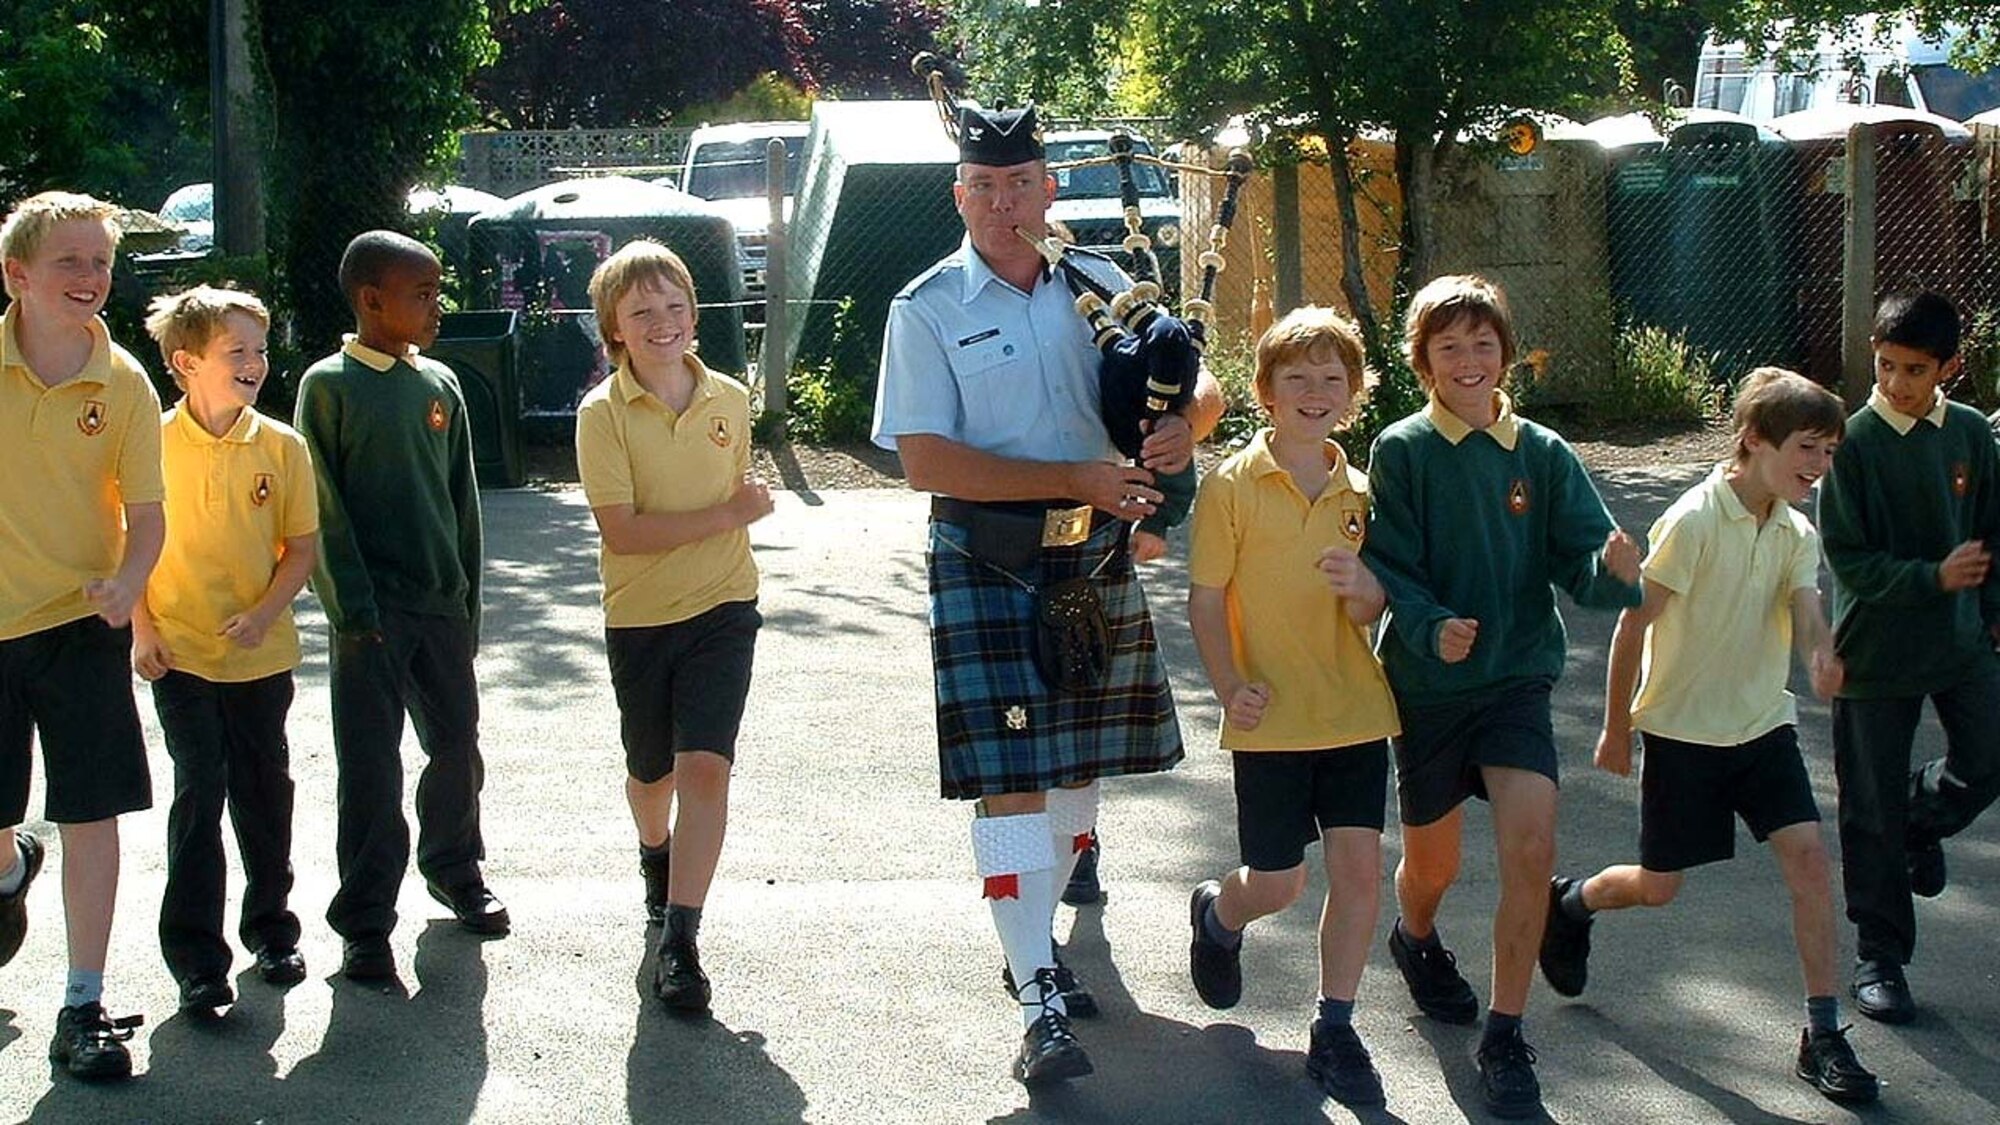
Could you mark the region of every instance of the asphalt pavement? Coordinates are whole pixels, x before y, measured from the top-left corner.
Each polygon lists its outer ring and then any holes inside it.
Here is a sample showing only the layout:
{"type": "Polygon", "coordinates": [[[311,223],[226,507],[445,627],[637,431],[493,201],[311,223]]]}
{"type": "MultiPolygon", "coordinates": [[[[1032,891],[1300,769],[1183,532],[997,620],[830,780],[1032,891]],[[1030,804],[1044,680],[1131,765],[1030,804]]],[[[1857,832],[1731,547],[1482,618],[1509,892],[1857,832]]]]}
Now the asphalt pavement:
{"type": "MultiPolygon", "coordinates": [[[[64,976],[59,846],[32,892],[28,944],[0,974],[0,1119],[42,1122],[1195,1122],[1352,1120],[1303,1077],[1303,1054],[1314,993],[1318,874],[1300,905],[1249,930],[1244,1002],[1226,1013],[1205,1009],[1187,981],[1187,890],[1236,862],[1230,777],[1184,618],[1185,542],[1146,578],[1179,700],[1189,759],[1170,774],[1108,782],[1102,820],[1106,905],[1058,913],[1069,961],[1097,994],[1105,1014],[1078,1027],[1097,1074],[1033,1095],[1007,1077],[1020,1023],[999,988],[1000,955],[971,865],[966,806],[937,799],[922,557],[924,499],[904,491],[787,492],[754,532],[766,620],[732,796],[731,832],[701,934],[716,997],[712,1020],[672,1018],[645,994],[651,965],[597,604],[596,537],[580,491],[488,492],[488,580],[481,671],[488,878],[513,913],[513,935],[486,942],[458,929],[410,872],[394,942],[401,984],[363,988],[336,976],[340,946],[322,919],[335,884],[324,621],[302,602],[306,656],[290,730],[298,793],[295,907],[304,919],[308,980],[285,992],[261,984],[240,951],[234,978],[241,1000],[219,1024],[181,1017],[155,938],[171,772],[143,686],[157,807],[123,820],[124,871],[106,995],[113,1012],[144,1012],[131,1083],[91,1088],[51,1073],[45,1056],[64,976]]],[[[1785,891],[1769,853],[1741,833],[1737,861],[1696,871],[1671,908],[1606,917],[1596,929],[1589,991],[1566,1002],[1537,982],[1527,1019],[1551,1120],[1559,1122],[1990,1122],[2000,1118],[2000,813],[1949,843],[1952,883],[1940,899],[1919,902],[1918,1023],[1897,1030],[1856,1018],[1852,1042],[1884,1082],[1881,1106],[1856,1113],[1831,1105],[1791,1075],[1803,1005],[1785,891]]],[[[1558,865],[1577,873],[1636,856],[1637,783],[1590,770],[1611,615],[1567,607],[1571,664],[1554,702],[1565,768],[1558,865]]],[[[1361,1120],[1420,1123],[1482,1120],[1473,1056],[1478,1030],[1439,1025],[1415,1013],[1379,940],[1364,978],[1356,1021],[1384,1076],[1389,1105],[1361,1120]]],[[[1440,927],[1484,1000],[1495,884],[1489,819],[1476,804],[1467,819],[1465,873],[1445,904],[1440,927]]],[[[1638,534],[1699,469],[1600,475],[1620,522],[1638,534]]],[[[1835,794],[1825,705],[1803,700],[1801,738],[1830,830],[1835,794]]],[[[1394,827],[1385,838],[1383,932],[1395,912],[1387,878],[1400,848],[1394,827]]],[[[412,737],[404,748],[412,787],[421,754],[412,737]]]]}

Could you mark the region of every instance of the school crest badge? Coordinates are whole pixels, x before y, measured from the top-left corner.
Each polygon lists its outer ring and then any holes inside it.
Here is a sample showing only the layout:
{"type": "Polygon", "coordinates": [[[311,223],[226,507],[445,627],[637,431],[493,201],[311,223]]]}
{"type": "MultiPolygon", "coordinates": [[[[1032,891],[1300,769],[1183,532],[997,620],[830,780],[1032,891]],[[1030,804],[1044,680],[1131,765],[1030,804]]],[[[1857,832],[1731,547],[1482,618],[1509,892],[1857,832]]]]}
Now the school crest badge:
{"type": "Polygon", "coordinates": [[[275,482],[274,474],[268,473],[257,473],[254,479],[251,499],[254,507],[260,508],[266,505],[274,494],[275,482]]]}
{"type": "Polygon", "coordinates": [[[1507,497],[1507,506],[1510,513],[1516,516],[1523,516],[1530,510],[1531,500],[1527,482],[1523,479],[1517,478],[1510,485],[1507,497]]]}
{"type": "Polygon", "coordinates": [[[427,422],[431,429],[441,432],[445,430],[447,425],[447,415],[442,400],[434,399],[430,406],[427,422]]]}
{"type": "Polygon", "coordinates": [[[731,430],[727,419],[718,415],[711,422],[709,428],[709,436],[712,442],[721,448],[727,448],[731,441],[731,430]]]}
{"type": "Polygon", "coordinates": [[[108,406],[102,401],[93,399],[85,402],[77,420],[78,429],[86,436],[95,437],[102,433],[107,426],[108,406]]]}
{"type": "Polygon", "coordinates": [[[1963,462],[1953,463],[1951,471],[1951,487],[1953,495],[1957,497],[1964,497],[1968,494],[1970,486],[1970,478],[1969,465],[1963,462]]]}
{"type": "Polygon", "coordinates": [[[1028,726],[1028,713],[1024,706],[1017,704],[1008,707],[1005,713],[1005,722],[1008,729],[1012,731],[1025,731],[1028,726]]]}

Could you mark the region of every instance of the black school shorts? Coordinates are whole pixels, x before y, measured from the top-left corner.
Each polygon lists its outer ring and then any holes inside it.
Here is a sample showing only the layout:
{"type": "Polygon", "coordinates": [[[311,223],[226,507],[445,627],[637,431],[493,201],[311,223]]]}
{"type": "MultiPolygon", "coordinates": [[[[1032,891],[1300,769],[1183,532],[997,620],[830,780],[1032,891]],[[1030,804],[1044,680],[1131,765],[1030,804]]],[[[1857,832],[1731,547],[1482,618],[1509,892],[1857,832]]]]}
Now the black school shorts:
{"type": "Polygon", "coordinates": [[[1386,738],[1338,748],[1301,751],[1237,751],[1232,756],[1241,861],[1252,870],[1266,872],[1287,871],[1303,862],[1305,848],[1331,828],[1365,828],[1381,832],[1385,819],[1388,749],[1386,738]]]}
{"type": "Polygon", "coordinates": [[[1776,831],[1794,824],[1821,820],[1793,724],[1786,724],[1735,748],[1694,744],[1644,732],[1645,757],[1642,767],[1640,857],[1644,869],[1669,873],[1734,856],[1735,820],[1739,815],[1759,843],[1776,831]]]}
{"type": "Polygon", "coordinates": [[[642,783],[656,782],[672,772],[676,752],[709,751],[732,761],[750,684],[756,635],[762,619],[754,601],[724,603],[689,619],[664,625],[605,629],[607,652],[629,775],[642,783]]]}

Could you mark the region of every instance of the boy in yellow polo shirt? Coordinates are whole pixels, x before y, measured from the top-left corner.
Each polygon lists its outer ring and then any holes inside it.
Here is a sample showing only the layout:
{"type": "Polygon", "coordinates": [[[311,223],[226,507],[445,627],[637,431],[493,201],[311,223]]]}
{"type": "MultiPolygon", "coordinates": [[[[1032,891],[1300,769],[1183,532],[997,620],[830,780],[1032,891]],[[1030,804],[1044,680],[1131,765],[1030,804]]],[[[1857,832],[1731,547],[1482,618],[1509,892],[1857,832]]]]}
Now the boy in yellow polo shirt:
{"type": "Polygon", "coordinates": [[[87,196],[51,191],[24,200],[0,226],[0,252],[10,304],[0,322],[0,629],[0,957],[2,965],[17,953],[26,931],[26,894],[44,858],[41,841],[17,827],[26,816],[34,737],[38,732],[46,771],[45,814],[61,832],[70,972],[49,1057],[79,1079],[119,1079],[131,1074],[126,1041],[140,1017],[108,1018],[100,1000],[120,864],[117,816],[152,804],[145,749],[131,686],[131,614],[160,552],[164,532],[159,457],[158,399],[138,362],[111,340],[99,316],[107,298],[118,237],[115,207],[87,196]]]}
{"type": "Polygon", "coordinates": [[[1767,366],[1745,377],[1736,400],[1737,455],[1671,505],[1651,529],[1642,603],[1622,613],[1610,646],[1605,723],[1596,750],[1597,766],[1622,776],[1630,773],[1633,729],[1644,737],[1639,864],[1608,867],[1587,879],[1554,878],[1539,960],[1547,980],[1563,996],[1580,995],[1586,983],[1592,916],[1596,911],[1663,906],[1674,900],[1689,868],[1732,857],[1736,816],[1771,846],[1791,895],[1796,942],[1805,980],[1808,1023],[1798,1047],[1796,1074],[1836,1102],[1867,1102],[1877,1097],[1877,1078],[1860,1065],[1838,1021],[1836,942],[1830,862],[1820,831],[1818,810],[1796,738],[1796,703],[1786,687],[1794,641],[1817,696],[1831,698],[1844,679],[1817,590],[1818,536],[1798,505],[1827,471],[1844,431],[1844,409],[1837,396],[1795,373],[1767,366]]]}
{"type": "Polygon", "coordinates": [[[1232,753],[1242,868],[1196,886],[1191,899],[1190,972],[1197,992],[1211,1008],[1230,1008],[1241,997],[1241,933],[1250,921],[1288,907],[1305,889],[1304,848],[1322,840],[1329,884],[1319,929],[1319,998],[1305,1066],[1327,1093],[1346,1105],[1383,1103],[1381,1080],[1351,1023],[1354,1000],[1377,917],[1389,739],[1399,730],[1394,700],[1365,632],[1386,605],[1382,588],[1358,559],[1367,521],[1366,481],[1331,436],[1354,416],[1369,386],[1359,333],[1327,308],[1297,308],[1267,331],[1256,346],[1255,390],[1272,423],[1203,481],[1195,504],[1191,535],[1189,617],[1196,644],[1224,717],[1220,745],[1232,753]]]}
{"type": "Polygon", "coordinates": [[[626,794],[638,833],[648,924],[663,926],[652,988],[670,1009],[698,1012],[709,1008],[710,984],[699,962],[697,931],[725,833],[730,772],[750,682],[759,614],[755,603],[759,584],[746,526],[774,510],[767,488],[750,479],[749,395],[743,384],[708,369],[692,352],[697,314],[694,284],[681,258],[657,242],[630,242],[598,267],[588,288],[614,374],[589,391],[578,408],[576,444],[581,480],[601,534],[607,652],[628,767],[626,794]]]}
{"type": "Polygon", "coordinates": [[[232,957],[222,931],[227,873],[219,820],[227,803],[246,875],[239,933],[265,982],[287,986],[305,979],[298,918],[288,907],[293,796],[285,728],[300,651],[290,605],[308,578],[317,555],[316,483],[306,446],[295,430],[253,408],[266,376],[268,312],[254,295],[204,286],[154,300],[146,325],[184,397],[160,422],[169,534],[164,553],[134,614],[134,665],[148,679],[176,777],[168,824],[167,880],[158,923],[162,952],[179,987],[181,1009],[202,1016],[234,1002],[227,974],[232,957]]]}

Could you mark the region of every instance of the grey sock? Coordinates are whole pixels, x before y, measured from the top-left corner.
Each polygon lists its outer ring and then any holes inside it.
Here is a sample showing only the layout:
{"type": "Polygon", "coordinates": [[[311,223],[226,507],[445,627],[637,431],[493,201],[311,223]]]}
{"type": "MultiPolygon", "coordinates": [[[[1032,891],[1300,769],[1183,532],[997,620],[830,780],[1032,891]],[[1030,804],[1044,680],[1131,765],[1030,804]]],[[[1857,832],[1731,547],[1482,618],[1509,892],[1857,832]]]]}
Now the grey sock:
{"type": "Polygon", "coordinates": [[[103,971],[72,969],[69,972],[64,997],[64,1006],[72,1007],[101,1001],[103,984],[103,971]]]}
{"type": "Polygon", "coordinates": [[[1350,1025],[1355,1003],[1354,999],[1342,1000],[1322,996],[1318,1001],[1316,1017],[1318,1022],[1330,1025],[1350,1025]]]}
{"type": "Polygon", "coordinates": [[[1396,930],[1402,937],[1405,943],[1414,949],[1430,949],[1439,947],[1441,943],[1438,931],[1434,927],[1431,933],[1422,938],[1415,937],[1405,925],[1403,921],[1399,916],[1395,925],[1396,930]]]}
{"type": "Polygon", "coordinates": [[[1827,996],[1809,996],[1806,1001],[1807,1023],[1809,1030],[1816,1032],[1831,1032],[1839,1029],[1839,1005],[1837,996],[1827,996]]]}
{"type": "Polygon", "coordinates": [[[1572,882],[1559,900],[1561,912],[1568,918],[1574,921],[1588,921],[1594,913],[1584,902],[1583,891],[1586,880],[1579,879],[1572,882]]]}
{"type": "Polygon", "coordinates": [[[1228,949],[1238,948],[1242,940],[1242,931],[1233,931],[1228,929],[1220,922],[1215,902],[1211,901],[1203,915],[1203,929],[1206,936],[1212,941],[1228,949]]]}

